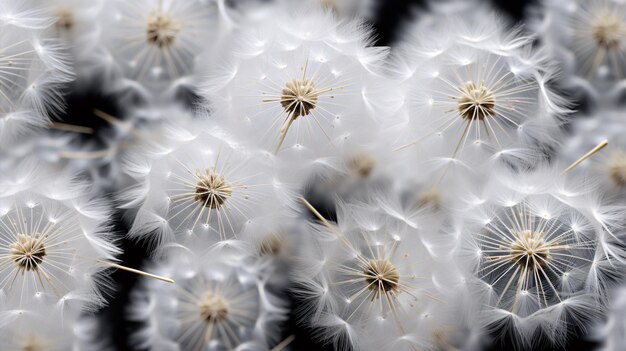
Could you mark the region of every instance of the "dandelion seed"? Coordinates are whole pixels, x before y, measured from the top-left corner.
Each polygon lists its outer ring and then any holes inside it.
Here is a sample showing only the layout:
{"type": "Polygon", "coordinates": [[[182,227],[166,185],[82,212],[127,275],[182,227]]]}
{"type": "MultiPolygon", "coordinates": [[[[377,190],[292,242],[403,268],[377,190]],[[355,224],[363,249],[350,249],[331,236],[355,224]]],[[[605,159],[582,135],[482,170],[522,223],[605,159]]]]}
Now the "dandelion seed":
{"type": "Polygon", "coordinates": [[[218,69],[202,85],[202,94],[219,117],[234,116],[220,120],[220,125],[237,140],[244,140],[246,145],[274,152],[279,160],[298,159],[300,166],[296,175],[292,169],[283,175],[292,178],[310,175],[313,168],[321,167],[321,159],[334,157],[338,152],[357,144],[354,137],[361,134],[372,133],[375,119],[387,114],[389,110],[374,101],[374,96],[392,94],[385,88],[389,83],[381,73],[382,61],[387,52],[371,46],[368,32],[354,19],[339,21],[331,12],[323,10],[320,6],[291,6],[273,8],[272,15],[282,20],[267,21],[260,25],[241,26],[242,43],[255,43],[251,45],[239,45],[230,60],[232,65],[218,69]]]}
{"type": "Polygon", "coordinates": [[[439,290],[431,284],[433,258],[419,236],[411,227],[402,224],[384,211],[392,211],[385,205],[356,205],[340,204],[338,223],[334,225],[327,220],[305,200],[300,201],[323,223],[316,230],[316,240],[329,235],[335,238],[336,243],[329,246],[341,245],[341,253],[326,251],[326,246],[320,243],[317,250],[300,254],[301,265],[296,270],[299,283],[314,290],[305,294],[312,304],[308,320],[313,326],[326,327],[324,335],[333,340],[344,339],[353,347],[359,347],[353,339],[366,338],[381,338],[385,340],[410,334],[419,341],[406,342],[406,349],[416,350],[418,344],[427,343],[431,336],[428,330],[416,331],[412,316],[427,310],[435,314],[431,321],[435,325],[445,319],[444,313],[438,316],[439,290]],[[391,330],[383,328],[387,332],[374,333],[378,320],[389,321],[391,330]],[[338,330],[333,320],[339,320],[347,326],[338,330]],[[325,284],[329,285],[328,290],[319,291],[325,284]],[[327,259],[322,266],[321,259],[327,259]]]}
{"type": "Polygon", "coordinates": [[[481,318],[488,328],[498,329],[502,328],[514,333],[521,345],[530,345],[538,329],[551,327],[550,340],[557,344],[562,342],[572,321],[582,328],[597,316],[604,305],[604,297],[611,277],[618,273],[622,249],[611,244],[604,233],[616,231],[606,216],[591,213],[605,213],[604,205],[587,200],[580,203],[572,198],[588,193],[592,188],[582,188],[576,183],[576,191],[567,191],[573,185],[564,186],[561,180],[564,175],[552,170],[553,180],[546,182],[547,173],[536,171],[516,175],[515,181],[505,178],[492,183],[487,190],[488,198],[466,214],[466,227],[462,250],[472,263],[461,261],[462,265],[474,266],[472,279],[477,281],[484,306],[479,307],[481,318]]]}
{"type": "Polygon", "coordinates": [[[149,88],[154,87],[153,82],[158,81],[170,82],[190,73],[193,68],[194,58],[202,52],[202,44],[218,30],[217,9],[215,4],[207,5],[195,0],[182,3],[169,0],[143,0],[134,2],[120,1],[108,1],[102,20],[114,22],[107,24],[108,29],[105,43],[119,64],[129,77],[140,81],[149,88]]]}
{"type": "Polygon", "coordinates": [[[136,202],[137,197],[128,197],[131,206],[138,206],[140,211],[130,231],[131,236],[151,239],[153,244],[158,246],[177,238],[186,238],[216,234],[219,241],[235,236],[246,222],[269,211],[273,201],[279,202],[276,198],[285,187],[279,186],[273,181],[271,173],[260,161],[256,154],[233,149],[223,140],[209,134],[201,133],[198,135],[189,134],[189,140],[173,141],[170,151],[157,155],[148,161],[151,166],[147,168],[141,166],[146,163],[144,154],[138,153],[131,157],[130,170],[136,161],[141,171],[137,176],[151,186],[146,189],[140,189],[142,202],[136,202]],[[154,225],[156,218],[159,222],[157,231],[150,230],[154,225]]]}
{"type": "MultiPolygon", "coordinates": [[[[244,343],[259,343],[269,350],[269,343],[277,342],[276,337],[266,323],[272,323],[284,319],[284,310],[277,297],[264,289],[259,280],[263,278],[263,273],[254,271],[254,267],[247,267],[244,271],[236,268],[242,262],[222,252],[200,253],[204,248],[191,246],[183,248],[185,257],[176,255],[169,256],[171,261],[163,263],[160,267],[176,278],[177,285],[160,286],[145,281],[156,302],[149,304],[156,309],[150,313],[156,317],[151,320],[149,343],[151,347],[159,348],[160,343],[176,343],[186,350],[200,351],[212,346],[233,349],[244,343]],[[191,272],[186,264],[190,260],[194,264],[191,272]]],[[[137,305],[138,310],[130,314],[145,314],[144,307],[137,305]]],[[[142,340],[148,335],[144,332],[139,334],[142,340]]]]}

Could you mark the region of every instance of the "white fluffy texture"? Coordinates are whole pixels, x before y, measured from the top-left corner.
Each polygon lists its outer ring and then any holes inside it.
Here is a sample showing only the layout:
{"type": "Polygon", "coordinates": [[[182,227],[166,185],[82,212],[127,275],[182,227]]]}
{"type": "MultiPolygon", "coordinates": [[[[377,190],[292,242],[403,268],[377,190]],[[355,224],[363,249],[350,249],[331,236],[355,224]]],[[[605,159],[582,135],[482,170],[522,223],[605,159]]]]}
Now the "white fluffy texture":
{"type": "Polygon", "coordinates": [[[105,303],[102,292],[110,288],[101,272],[108,266],[97,260],[112,261],[119,252],[112,237],[108,232],[109,206],[104,201],[88,199],[89,188],[50,168],[23,166],[19,175],[12,179],[1,179],[0,186],[18,190],[7,192],[0,197],[0,233],[2,244],[0,248],[1,259],[0,286],[6,310],[24,310],[33,309],[41,313],[48,309],[75,310],[95,308],[105,303]],[[24,264],[30,257],[37,257],[28,265],[24,264]]]}
{"type": "Polygon", "coordinates": [[[425,25],[418,23],[411,34],[399,48],[393,62],[393,73],[401,88],[400,98],[404,104],[397,122],[390,130],[398,150],[425,160],[440,159],[452,163],[459,161],[474,170],[484,169],[485,162],[499,160],[515,164],[541,159],[545,150],[555,146],[560,138],[559,126],[561,118],[566,111],[563,98],[551,91],[547,84],[556,73],[545,54],[532,49],[532,38],[524,35],[518,30],[508,31],[497,17],[491,14],[472,12],[470,16],[437,17],[425,25]],[[473,99],[481,101],[472,106],[473,99]]]}
{"type": "Polygon", "coordinates": [[[626,175],[626,142],[624,135],[624,122],[623,113],[618,109],[599,109],[588,115],[582,115],[573,122],[571,130],[572,135],[559,151],[558,159],[565,164],[570,164],[578,159],[604,140],[609,142],[608,146],[591,157],[576,167],[576,172],[586,172],[592,175],[600,185],[599,191],[606,193],[614,202],[623,203],[623,198],[626,187],[624,183],[626,175]]]}
{"type": "Polygon", "coordinates": [[[459,252],[459,264],[471,274],[468,280],[474,295],[474,302],[479,306],[478,318],[487,329],[511,332],[521,346],[530,346],[539,332],[545,333],[549,340],[557,344],[563,342],[571,326],[588,327],[591,321],[599,317],[605,307],[608,287],[623,265],[623,252],[613,236],[618,236],[623,225],[624,206],[608,206],[602,203],[593,187],[578,179],[564,179],[559,170],[542,169],[526,174],[516,174],[509,172],[497,173],[490,179],[487,187],[464,201],[467,207],[459,252]]]}
{"type": "Polygon", "coordinates": [[[60,42],[45,37],[42,30],[53,23],[50,17],[46,17],[46,12],[38,10],[42,7],[31,2],[8,1],[0,5],[0,146],[6,146],[37,126],[45,126],[49,121],[49,116],[57,113],[64,107],[59,88],[73,78],[60,42]]]}
{"type": "MultiPolygon", "coordinates": [[[[369,135],[377,132],[376,123],[393,112],[393,106],[386,104],[386,81],[378,72],[387,53],[385,48],[371,47],[370,33],[360,20],[339,20],[330,12],[314,7],[301,6],[296,9],[273,8],[272,19],[259,24],[253,22],[251,26],[242,27],[232,55],[223,59],[228,64],[211,71],[210,77],[203,85],[203,95],[216,113],[214,120],[237,140],[273,152],[287,165],[280,173],[290,181],[301,182],[311,175],[311,170],[333,162],[331,157],[357,143],[351,140],[360,134],[369,135]],[[293,80],[312,81],[315,98],[310,95],[304,99],[316,99],[308,114],[297,116],[281,106],[281,96],[287,83],[293,80]],[[281,135],[285,139],[281,146],[281,135]]],[[[291,101],[282,100],[286,105],[295,106],[291,101]]]]}
{"type": "Polygon", "coordinates": [[[157,92],[192,72],[196,56],[202,52],[206,46],[216,39],[215,35],[218,27],[217,6],[213,1],[192,0],[188,1],[160,0],[141,0],[137,1],[113,0],[107,2],[101,16],[102,25],[108,29],[103,34],[103,42],[126,78],[139,81],[157,92]]]}
{"type": "MultiPolygon", "coordinates": [[[[129,319],[134,320],[148,320],[148,326],[131,337],[137,347],[150,347],[154,350],[268,350],[278,342],[277,327],[286,317],[285,303],[268,291],[264,282],[267,278],[258,269],[247,252],[241,249],[225,250],[220,246],[207,249],[207,240],[200,240],[189,246],[172,245],[168,246],[168,261],[162,263],[153,270],[175,279],[175,284],[152,281],[145,281],[144,287],[149,291],[134,291],[135,302],[129,310],[129,319]],[[221,318],[210,321],[201,317],[201,306],[208,295],[218,296],[224,301],[221,318]]],[[[246,246],[242,243],[232,242],[233,247],[246,246]]]]}
{"type": "Polygon", "coordinates": [[[233,147],[223,140],[203,129],[201,124],[194,124],[194,131],[181,128],[172,130],[171,144],[166,143],[145,152],[139,152],[127,158],[126,172],[138,180],[138,184],[120,193],[120,199],[126,208],[139,208],[129,233],[129,237],[146,239],[155,246],[176,240],[183,243],[190,236],[209,236],[221,240],[236,236],[245,222],[256,217],[269,214],[279,215],[272,207],[277,204],[288,205],[291,197],[287,187],[276,179],[272,172],[271,163],[262,153],[233,147]],[[215,188],[214,196],[210,195],[213,188],[207,183],[207,174],[214,174],[217,178],[224,177],[220,187],[215,188]]]}
{"type": "Polygon", "coordinates": [[[99,43],[102,29],[99,25],[98,19],[102,14],[102,9],[106,0],[93,0],[89,1],[75,0],[51,0],[46,2],[45,8],[53,19],[54,23],[50,30],[54,36],[65,40],[71,47],[71,51],[76,61],[81,61],[98,51],[96,47],[99,43]]]}
{"type": "Polygon", "coordinates": [[[26,29],[37,30],[42,30],[46,29],[55,22],[54,18],[50,17],[46,7],[41,6],[40,0],[10,0],[8,1],[3,1],[0,7],[0,21],[1,23],[26,29]]]}
{"type": "MultiPolygon", "coordinates": [[[[373,12],[376,2],[371,0],[304,0],[297,3],[300,7],[303,3],[307,6],[331,9],[337,17],[354,18],[371,18],[374,14],[373,12]]],[[[287,0],[277,0],[277,2],[282,2],[282,6],[288,7],[294,4],[294,2],[287,0]]]]}
{"type": "MultiPolygon", "coordinates": [[[[176,137],[170,131],[190,126],[194,123],[202,123],[202,118],[195,118],[190,112],[175,105],[150,105],[146,107],[133,109],[121,116],[113,116],[101,111],[96,111],[93,118],[100,118],[110,125],[96,138],[84,140],[84,136],[73,132],[71,142],[60,142],[56,148],[48,143],[43,147],[39,145],[38,155],[46,161],[54,163],[59,162],[67,168],[80,172],[88,171],[88,176],[95,188],[100,190],[119,189],[129,186],[132,182],[124,171],[124,160],[145,150],[148,154],[152,150],[170,142],[176,137]]],[[[50,139],[68,140],[68,135],[56,135],[50,139]]]]}
{"type": "Polygon", "coordinates": [[[626,321],[624,317],[626,314],[626,291],[623,286],[614,291],[612,295],[612,301],[610,307],[610,312],[606,321],[596,326],[593,337],[602,342],[602,347],[598,350],[605,351],[616,351],[621,349],[626,343],[626,321]]]}
{"type": "MultiPolygon", "coordinates": [[[[18,351],[31,350],[38,351],[42,350],[57,351],[63,351],[72,350],[74,339],[72,333],[73,320],[59,313],[45,313],[23,312],[10,317],[10,323],[0,328],[0,336],[3,341],[3,350],[10,351],[18,351]]],[[[6,312],[2,312],[5,316],[0,317],[6,317],[6,312]]]]}
{"type": "Polygon", "coordinates": [[[626,30],[626,4],[619,0],[544,0],[541,7],[537,8],[529,19],[530,26],[539,36],[545,49],[549,51],[552,57],[559,65],[564,73],[562,82],[568,87],[583,90],[601,103],[615,103],[614,96],[609,92],[622,89],[621,84],[616,84],[625,78],[626,65],[624,61],[626,40],[624,34],[626,30]]]}
{"type": "Polygon", "coordinates": [[[300,316],[305,322],[316,330],[319,337],[339,349],[372,350],[406,350],[427,349],[436,343],[436,335],[441,327],[449,321],[450,294],[455,268],[449,264],[449,258],[437,250],[440,239],[424,212],[405,208],[392,197],[379,195],[371,198],[368,203],[338,203],[338,225],[331,224],[332,228],[320,224],[312,225],[308,238],[308,244],[304,246],[298,258],[299,263],[294,272],[294,280],[299,284],[295,291],[304,301],[300,316]],[[389,271],[373,268],[372,262],[384,262],[389,271]],[[375,278],[376,273],[384,273],[380,281],[375,278]]]}

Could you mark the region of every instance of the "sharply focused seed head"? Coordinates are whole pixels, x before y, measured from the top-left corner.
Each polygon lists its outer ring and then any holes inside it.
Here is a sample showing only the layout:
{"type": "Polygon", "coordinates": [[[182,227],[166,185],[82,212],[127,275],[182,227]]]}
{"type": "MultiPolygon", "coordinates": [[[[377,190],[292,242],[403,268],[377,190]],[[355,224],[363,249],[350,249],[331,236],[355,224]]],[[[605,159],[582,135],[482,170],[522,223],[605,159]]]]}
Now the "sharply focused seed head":
{"type": "Polygon", "coordinates": [[[286,83],[285,87],[282,90],[282,94],[280,100],[281,105],[288,114],[293,114],[294,119],[300,116],[308,115],[316,106],[319,94],[312,80],[308,79],[294,79],[286,83]]]}
{"type": "Polygon", "coordinates": [[[9,245],[10,256],[19,271],[34,271],[38,269],[38,267],[43,261],[46,254],[46,250],[43,242],[43,238],[38,235],[34,236],[23,234],[18,234],[15,242],[9,245]]]}
{"type": "Polygon", "coordinates": [[[175,20],[159,11],[155,11],[148,16],[147,23],[147,29],[146,31],[148,43],[156,46],[159,48],[166,48],[172,45],[181,29],[180,24],[175,20]]]}
{"type": "Polygon", "coordinates": [[[229,305],[227,300],[222,296],[213,292],[208,292],[200,301],[198,305],[199,313],[201,318],[208,323],[218,323],[224,320],[228,317],[229,309],[229,305]]]}
{"type": "Polygon", "coordinates": [[[195,200],[202,203],[206,208],[216,209],[220,208],[232,194],[233,190],[229,183],[226,180],[224,176],[211,170],[207,169],[204,174],[196,171],[196,176],[198,180],[195,193],[195,200]]]}
{"type": "Polygon", "coordinates": [[[616,186],[621,187],[626,187],[626,153],[620,150],[613,153],[609,159],[607,164],[608,172],[610,178],[616,186]]]}
{"type": "Polygon", "coordinates": [[[458,104],[458,108],[461,118],[468,120],[482,120],[489,116],[493,116],[496,114],[495,107],[495,95],[482,82],[477,86],[473,81],[469,81],[459,88],[461,92],[461,96],[457,98],[458,104]]]}
{"type": "Polygon", "coordinates": [[[621,39],[625,33],[623,26],[618,16],[608,10],[604,10],[598,15],[592,25],[592,36],[599,47],[608,50],[616,49],[619,45],[621,39]]]}
{"type": "Polygon", "coordinates": [[[515,234],[516,240],[511,245],[511,259],[523,269],[527,266],[527,269],[535,269],[546,264],[550,258],[550,247],[553,246],[546,242],[544,233],[530,230],[524,230],[515,234]]]}
{"type": "Polygon", "coordinates": [[[366,152],[362,151],[363,152],[358,152],[348,156],[346,163],[349,169],[360,176],[364,178],[368,177],[376,165],[376,161],[372,155],[366,152]]]}
{"type": "Polygon", "coordinates": [[[365,276],[365,283],[368,289],[374,293],[374,297],[378,298],[382,295],[399,290],[399,284],[400,276],[396,268],[392,263],[385,259],[376,259],[368,261],[365,266],[363,272],[365,276]]]}

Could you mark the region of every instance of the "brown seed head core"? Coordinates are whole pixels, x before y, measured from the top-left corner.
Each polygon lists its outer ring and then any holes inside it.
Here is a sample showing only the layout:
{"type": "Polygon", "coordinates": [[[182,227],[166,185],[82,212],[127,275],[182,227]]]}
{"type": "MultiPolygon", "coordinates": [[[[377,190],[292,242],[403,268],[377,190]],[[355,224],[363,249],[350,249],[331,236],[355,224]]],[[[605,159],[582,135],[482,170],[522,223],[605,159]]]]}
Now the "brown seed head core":
{"type": "Polygon", "coordinates": [[[545,241],[544,233],[529,230],[525,230],[515,234],[516,240],[511,245],[511,260],[523,268],[535,269],[546,264],[550,258],[550,247],[553,246],[545,241]]]}
{"type": "Polygon", "coordinates": [[[624,32],[623,26],[618,16],[612,13],[607,9],[600,14],[592,25],[592,36],[598,46],[607,50],[611,50],[617,48],[619,45],[621,38],[623,38],[624,32]]]}
{"type": "Polygon", "coordinates": [[[459,88],[462,94],[461,96],[457,98],[459,112],[462,118],[468,120],[482,120],[489,116],[493,116],[496,114],[495,107],[495,96],[482,82],[477,86],[473,81],[469,81],[459,88]]]}
{"type": "Polygon", "coordinates": [[[47,343],[45,341],[40,339],[39,337],[34,335],[31,335],[26,338],[25,338],[21,344],[21,350],[24,351],[42,351],[46,350],[47,343]]]}
{"type": "Polygon", "coordinates": [[[279,236],[275,234],[269,234],[260,242],[259,247],[259,255],[264,256],[277,256],[280,252],[282,248],[282,244],[281,240],[279,236]]]}
{"type": "Polygon", "coordinates": [[[300,116],[308,115],[316,106],[319,94],[312,80],[308,79],[294,79],[289,81],[282,90],[282,94],[280,100],[281,105],[288,114],[293,114],[293,120],[300,116]]]}
{"type": "Polygon", "coordinates": [[[56,14],[57,21],[56,22],[56,26],[58,30],[64,31],[68,31],[72,30],[75,24],[74,16],[71,10],[69,9],[60,9],[56,14]]]}
{"type": "Polygon", "coordinates": [[[156,46],[159,48],[165,48],[171,46],[174,42],[181,28],[180,24],[175,20],[159,11],[155,11],[148,16],[147,23],[147,31],[146,29],[148,43],[156,46]]]}
{"type": "Polygon", "coordinates": [[[393,291],[397,291],[399,288],[399,284],[400,276],[396,268],[392,263],[385,259],[376,259],[374,260],[370,260],[366,265],[363,272],[365,276],[365,283],[368,289],[374,292],[374,297],[377,298],[384,294],[393,291]]]}
{"type": "Polygon", "coordinates": [[[349,169],[363,178],[365,178],[369,176],[376,165],[376,161],[372,155],[366,152],[358,152],[348,157],[346,163],[349,169]]]}
{"type": "Polygon", "coordinates": [[[204,174],[196,171],[196,176],[198,180],[195,193],[195,200],[202,203],[206,208],[216,209],[220,208],[232,194],[233,190],[229,183],[226,180],[224,176],[220,174],[207,169],[204,174]]]}
{"type": "Polygon", "coordinates": [[[228,311],[229,307],[228,302],[225,298],[220,295],[216,294],[212,292],[208,292],[204,297],[198,304],[199,312],[201,318],[208,323],[218,323],[224,320],[228,317],[228,311]]]}
{"type": "Polygon", "coordinates": [[[11,258],[20,271],[33,271],[37,270],[39,265],[43,262],[46,252],[42,238],[38,235],[34,236],[23,234],[18,234],[15,242],[9,245],[9,253],[11,258]]]}
{"type": "Polygon", "coordinates": [[[429,207],[436,211],[440,209],[441,203],[441,198],[439,192],[435,189],[431,189],[433,190],[428,190],[422,193],[417,197],[416,204],[419,207],[429,207]]]}
{"type": "Polygon", "coordinates": [[[626,187],[626,154],[622,151],[618,151],[613,153],[607,164],[609,176],[615,185],[619,187],[626,187]]]}

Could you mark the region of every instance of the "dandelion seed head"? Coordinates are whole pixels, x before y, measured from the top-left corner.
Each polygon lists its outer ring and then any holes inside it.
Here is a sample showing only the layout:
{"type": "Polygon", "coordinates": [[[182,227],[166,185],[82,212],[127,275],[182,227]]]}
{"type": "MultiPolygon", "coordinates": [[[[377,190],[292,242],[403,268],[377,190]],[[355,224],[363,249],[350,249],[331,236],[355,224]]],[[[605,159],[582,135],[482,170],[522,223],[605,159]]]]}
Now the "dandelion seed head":
{"type": "Polygon", "coordinates": [[[57,30],[66,32],[71,31],[74,27],[76,23],[75,22],[74,14],[72,10],[68,8],[61,8],[55,12],[56,20],[55,25],[57,30]]]}
{"type": "Polygon", "coordinates": [[[200,317],[208,323],[219,323],[223,321],[228,317],[229,311],[229,304],[227,300],[222,296],[215,292],[209,291],[205,295],[199,302],[198,307],[200,317]]]}
{"type": "Polygon", "coordinates": [[[379,298],[388,294],[392,294],[398,290],[400,281],[400,276],[395,266],[389,261],[385,259],[375,259],[367,262],[364,269],[364,278],[366,286],[373,294],[373,298],[379,298]]]}
{"type": "Polygon", "coordinates": [[[483,120],[488,117],[496,115],[495,107],[496,101],[493,93],[482,82],[478,85],[472,81],[468,81],[461,87],[459,89],[463,94],[457,99],[460,116],[464,119],[469,120],[483,120]]]}
{"type": "Polygon", "coordinates": [[[45,351],[49,344],[44,338],[43,340],[40,336],[32,334],[34,335],[29,335],[25,337],[21,341],[21,351],[45,351]]]}
{"type": "Polygon", "coordinates": [[[156,46],[161,49],[166,48],[173,45],[177,36],[181,29],[181,25],[176,20],[160,11],[154,11],[147,17],[146,28],[147,41],[148,43],[156,46]]]}
{"type": "Polygon", "coordinates": [[[198,180],[195,193],[195,200],[203,204],[203,206],[213,209],[217,209],[221,207],[232,194],[233,190],[232,188],[226,180],[224,176],[209,169],[207,169],[204,174],[196,171],[196,176],[198,180]]]}
{"type": "Polygon", "coordinates": [[[515,237],[515,241],[511,245],[511,258],[517,265],[531,269],[535,269],[546,264],[549,260],[550,249],[552,245],[546,242],[544,233],[530,230],[522,230],[524,231],[514,233],[515,237]]]}
{"type": "Polygon", "coordinates": [[[619,17],[607,9],[603,9],[596,17],[592,23],[591,28],[591,33],[598,46],[606,50],[616,50],[620,44],[625,28],[619,17]]]}
{"type": "Polygon", "coordinates": [[[18,234],[15,242],[9,245],[9,253],[11,258],[19,271],[36,271],[39,265],[43,262],[46,252],[43,240],[40,234],[33,236],[26,234],[18,234]]]}
{"type": "Polygon", "coordinates": [[[276,256],[280,254],[283,248],[281,240],[279,236],[274,234],[268,234],[261,240],[259,244],[258,251],[261,256],[276,256]]]}
{"type": "Polygon", "coordinates": [[[312,80],[310,79],[295,79],[286,83],[286,86],[282,89],[282,93],[280,103],[283,107],[286,113],[292,114],[294,119],[300,116],[304,116],[309,114],[311,110],[315,108],[319,94],[312,80]]]}
{"type": "Polygon", "coordinates": [[[359,151],[347,156],[346,164],[349,170],[363,178],[367,178],[371,174],[373,170],[376,166],[376,160],[373,155],[367,152],[363,151],[359,151]]]}

